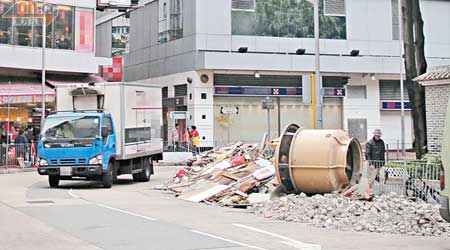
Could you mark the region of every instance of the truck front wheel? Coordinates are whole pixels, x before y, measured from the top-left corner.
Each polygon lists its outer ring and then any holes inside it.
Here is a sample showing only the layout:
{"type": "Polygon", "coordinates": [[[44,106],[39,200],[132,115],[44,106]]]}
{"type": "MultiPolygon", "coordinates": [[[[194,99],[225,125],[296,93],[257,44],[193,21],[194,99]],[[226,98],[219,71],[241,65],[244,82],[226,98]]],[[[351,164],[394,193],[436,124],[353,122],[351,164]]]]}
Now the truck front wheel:
{"type": "Polygon", "coordinates": [[[111,188],[113,183],[113,178],[114,166],[111,162],[108,164],[108,168],[107,172],[103,173],[102,178],[102,183],[105,189],[106,188],[111,188]]]}
{"type": "Polygon", "coordinates": [[[59,186],[59,176],[55,175],[49,175],[49,183],[50,187],[55,188],[59,186]]]}

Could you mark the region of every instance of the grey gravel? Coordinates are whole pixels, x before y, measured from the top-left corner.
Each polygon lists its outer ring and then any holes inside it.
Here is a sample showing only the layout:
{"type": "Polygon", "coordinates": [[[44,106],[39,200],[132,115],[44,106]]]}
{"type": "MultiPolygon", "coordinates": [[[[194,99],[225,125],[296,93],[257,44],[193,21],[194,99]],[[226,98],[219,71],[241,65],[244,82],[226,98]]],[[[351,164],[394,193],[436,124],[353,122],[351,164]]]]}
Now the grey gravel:
{"type": "Polygon", "coordinates": [[[251,209],[252,213],[271,219],[308,224],[316,227],[347,231],[370,232],[378,233],[401,234],[416,236],[431,236],[450,237],[450,224],[444,221],[440,215],[438,206],[429,204],[422,201],[414,201],[399,195],[392,193],[380,196],[376,196],[372,201],[358,201],[352,200],[332,194],[316,195],[309,197],[304,194],[284,196],[278,199],[255,204],[251,209]]]}

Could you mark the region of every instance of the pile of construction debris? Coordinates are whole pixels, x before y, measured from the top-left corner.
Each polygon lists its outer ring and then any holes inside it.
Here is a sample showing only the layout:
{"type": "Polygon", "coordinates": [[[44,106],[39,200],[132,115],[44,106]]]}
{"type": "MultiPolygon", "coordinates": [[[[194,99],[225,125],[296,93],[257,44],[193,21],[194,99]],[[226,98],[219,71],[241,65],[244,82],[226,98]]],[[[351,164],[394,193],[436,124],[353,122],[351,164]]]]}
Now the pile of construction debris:
{"type": "Polygon", "coordinates": [[[446,237],[450,236],[450,224],[444,221],[439,214],[438,207],[421,201],[413,201],[405,197],[393,193],[374,197],[373,201],[369,201],[351,200],[347,198],[333,194],[317,195],[309,197],[304,194],[284,196],[278,199],[255,204],[251,211],[266,218],[286,221],[303,223],[317,227],[347,231],[372,232],[402,234],[421,236],[442,236],[446,237]]]}
{"type": "Polygon", "coordinates": [[[275,188],[273,182],[275,171],[273,164],[261,153],[265,149],[259,148],[257,144],[245,144],[239,143],[237,144],[228,146],[209,151],[197,157],[186,163],[187,167],[179,170],[171,181],[159,189],[172,191],[176,193],[179,198],[190,201],[199,202],[213,203],[226,206],[248,206],[250,202],[249,197],[251,193],[268,193],[275,188]]]}

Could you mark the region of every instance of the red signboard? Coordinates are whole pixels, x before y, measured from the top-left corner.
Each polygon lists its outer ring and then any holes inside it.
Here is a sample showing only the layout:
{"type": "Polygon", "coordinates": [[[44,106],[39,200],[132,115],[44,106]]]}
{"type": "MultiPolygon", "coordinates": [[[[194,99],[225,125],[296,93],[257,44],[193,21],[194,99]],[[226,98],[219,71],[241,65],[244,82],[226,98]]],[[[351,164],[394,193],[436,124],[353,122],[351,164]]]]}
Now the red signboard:
{"type": "Polygon", "coordinates": [[[119,82],[123,80],[123,70],[122,72],[123,61],[122,57],[116,57],[114,58],[113,59],[113,64],[110,66],[101,66],[101,71],[100,73],[103,79],[110,82],[119,82]]]}

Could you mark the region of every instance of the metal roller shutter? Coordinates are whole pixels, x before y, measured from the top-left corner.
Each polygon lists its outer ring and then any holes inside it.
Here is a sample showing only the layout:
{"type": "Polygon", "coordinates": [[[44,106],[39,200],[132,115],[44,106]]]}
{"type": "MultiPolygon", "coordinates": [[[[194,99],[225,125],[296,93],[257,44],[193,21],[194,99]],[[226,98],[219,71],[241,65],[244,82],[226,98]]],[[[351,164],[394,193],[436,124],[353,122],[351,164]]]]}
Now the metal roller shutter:
{"type": "Polygon", "coordinates": [[[238,75],[218,74],[214,74],[214,85],[221,86],[250,86],[273,87],[302,87],[302,78],[300,75],[296,76],[290,76],[268,75],[261,75],[258,79],[253,75],[238,75]]]}
{"type": "MultiPolygon", "coordinates": [[[[379,84],[380,98],[382,100],[399,100],[401,99],[400,90],[400,81],[398,80],[380,80],[379,84]]],[[[406,86],[404,86],[404,100],[407,101],[409,100],[406,86]]]]}

